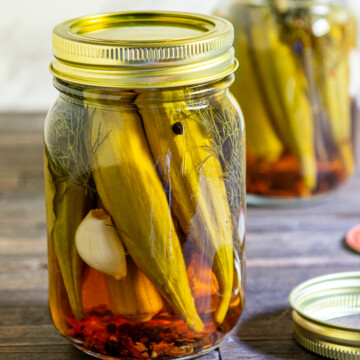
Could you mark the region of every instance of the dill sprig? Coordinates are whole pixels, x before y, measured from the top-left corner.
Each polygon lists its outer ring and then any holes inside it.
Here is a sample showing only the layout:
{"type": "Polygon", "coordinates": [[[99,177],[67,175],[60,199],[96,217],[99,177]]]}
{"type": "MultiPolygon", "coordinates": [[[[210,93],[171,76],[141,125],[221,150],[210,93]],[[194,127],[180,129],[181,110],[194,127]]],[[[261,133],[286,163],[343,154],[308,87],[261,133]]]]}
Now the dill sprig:
{"type": "Polygon", "coordinates": [[[87,108],[82,105],[60,100],[52,111],[52,116],[46,139],[46,150],[49,161],[49,167],[55,183],[66,182],[70,185],[80,187],[84,189],[89,193],[96,191],[92,178],[91,171],[91,163],[94,155],[98,148],[106,138],[108,134],[102,139],[100,139],[100,127],[98,131],[98,136],[93,144],[91,137],[92,131],[92,116],[87,108]],[[87,151],[87,144],[91,144],[91,150],[87,151]]]}
{"type": "Polygon", "coordinates": [[[245,161],[245,138],[240,119],[235,110],[231,109],[231,106],[227,107],[220,104],[214,106],[206,100],[201,103],[193,101],[189,101],[186,108],[180,108],[170,107],[176,121],[182,122],[186,120],[191,120],[196,122],[208,133],[210,144],[201,145],[210,153],[199,166],[199,172],[209,158],[213,156],[217,157],[221,164],[223,172],[223,176],[230,208],[235,216],[238,212],[241,205],[245,203],[245,171],[244,167],[245,161]]]}
{"type": "Polygon", "coordinates": [[[222,107],[218,109],[209,104],[195,112],[195,116],[206,126],[211,141],[209,145],[203,145],[211,154],[204,162],[212,155],[218,157],[222,166],[223,172],[223,176],[226,188],[230,208],[233,213],[237,213],[241,205],[245,203],[245,194],[243,190],[245,187],[244,180],[245,148],[245,140],[239,116],[230,109],[222,107]]]}

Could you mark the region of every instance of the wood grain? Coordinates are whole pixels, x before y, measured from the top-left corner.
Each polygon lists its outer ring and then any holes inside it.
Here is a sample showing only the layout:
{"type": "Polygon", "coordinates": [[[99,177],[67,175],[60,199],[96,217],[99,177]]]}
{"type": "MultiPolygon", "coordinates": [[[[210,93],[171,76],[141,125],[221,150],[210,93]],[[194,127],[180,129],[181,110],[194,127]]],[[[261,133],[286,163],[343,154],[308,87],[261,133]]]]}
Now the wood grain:
{"type": "MultiPolygon", "coordinates": [[[[297,345],[292,336],[292,322],[288,299],[290,290],[301,282],[312,277],[335,272],[358,270],[360,266],[360,256],[344,247],[343,239],[348,229],[360,222],[360,176],[358,175],[325,203],[304,208],[280,209],[248,208],[246,306],[240,324],[216,351],[204,356],[203,360],[270,359],[320,359],[297,345]]],[[[48,360],[84,360],[92,358],[76,349],[57,333],[52,325],[47,306],[47,267],[42,162],[42,125],[45,115],[30,116],[18,115],[0,115],[0,360],[48,360]]]]}

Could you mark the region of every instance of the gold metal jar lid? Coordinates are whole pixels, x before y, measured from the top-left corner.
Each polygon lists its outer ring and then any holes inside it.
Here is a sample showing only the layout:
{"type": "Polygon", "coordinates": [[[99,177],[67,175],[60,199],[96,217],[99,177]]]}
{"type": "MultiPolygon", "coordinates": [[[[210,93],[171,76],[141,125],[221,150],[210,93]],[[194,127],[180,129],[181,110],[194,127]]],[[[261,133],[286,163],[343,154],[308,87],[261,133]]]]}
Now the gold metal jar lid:
{"type": "Polygon", "coordinates": [[[293,310],[294,332],[294,336],[298,343],[307,349],[319,355],[333,359],[352,360],[360,360],[360,327],[352,327],[354,322],[354,317],[360,314],[360,272],[346,272],[318,277],[305,282],[296,287],[290,294],[289,299],[293,310]]]}
{"type": "Polygon", "coordinates": [[[55,77],[75,83],[98,86],[130,88],[157,87],[168,87],[207,82],[222,78],[236,70],[237,63],[234,57],[233,43],[234,31],[231,23],[219,17],[175,12],[120,12],[81,17],[62,23],[54,28],[52,40],[55,59],[51,64],[50,71],[55,77]]]}

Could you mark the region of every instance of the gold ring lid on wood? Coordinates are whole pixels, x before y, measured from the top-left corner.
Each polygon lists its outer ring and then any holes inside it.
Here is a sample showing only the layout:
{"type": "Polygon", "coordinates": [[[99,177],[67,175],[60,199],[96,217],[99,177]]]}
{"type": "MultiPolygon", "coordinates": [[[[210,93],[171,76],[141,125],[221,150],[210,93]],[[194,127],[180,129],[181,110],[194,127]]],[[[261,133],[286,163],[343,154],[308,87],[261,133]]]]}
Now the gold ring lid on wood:
{"type": "Polygon", "coordinates": [[[289,297],[290,304],[293,309],[293,324],[294,336],[297,342],[307,349],[317,354],[331,359],[352,360],[356,360],[360,359],[360,326],[354,327],[356,316],[360,315],[360,271],[331,274],[319,277],[306,281],[294,288],[289,297]]]}

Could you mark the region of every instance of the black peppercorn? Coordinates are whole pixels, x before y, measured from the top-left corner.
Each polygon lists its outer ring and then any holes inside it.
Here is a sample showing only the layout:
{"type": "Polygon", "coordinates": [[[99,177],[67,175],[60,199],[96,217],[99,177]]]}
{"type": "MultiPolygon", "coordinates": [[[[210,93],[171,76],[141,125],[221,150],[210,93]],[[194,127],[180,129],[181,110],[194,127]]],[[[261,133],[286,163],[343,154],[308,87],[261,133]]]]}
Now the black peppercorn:
{"type": "Polygon", "coordinates": [[[184,127],[182,123],[181,122],[177,122],[173,124],[172,128],[173,132],[177,135],[179,135],[183,134],[184,130],[184,127]]]}

